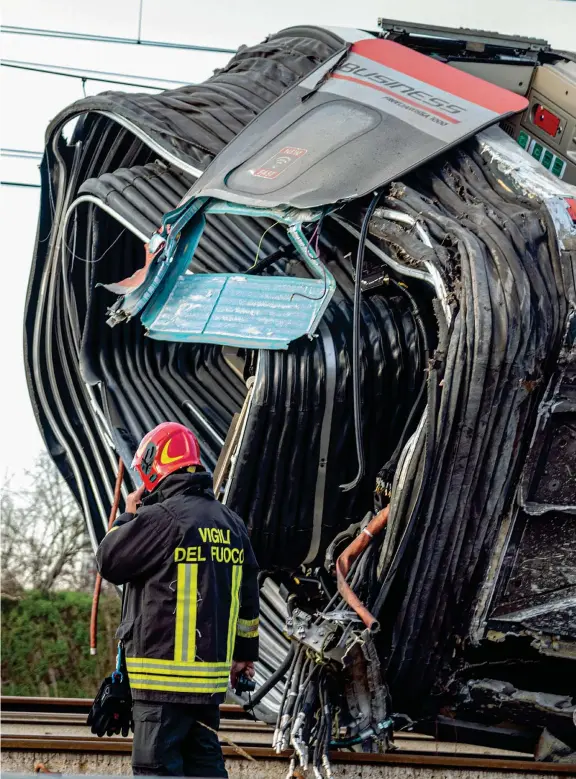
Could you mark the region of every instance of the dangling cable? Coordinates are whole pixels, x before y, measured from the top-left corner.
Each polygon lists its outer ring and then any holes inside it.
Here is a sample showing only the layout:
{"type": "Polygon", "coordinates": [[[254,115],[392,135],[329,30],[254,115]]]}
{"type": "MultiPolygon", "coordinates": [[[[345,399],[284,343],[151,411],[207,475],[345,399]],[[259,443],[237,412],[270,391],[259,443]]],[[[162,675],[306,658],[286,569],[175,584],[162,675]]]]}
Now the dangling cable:
{"type": "MultiPolygon", "coordinates": [[[[307,254],[309,258],[319,261],[319,242],[324,216],[324,214],[320,219],[307,245],[307,254]],[[310,250],[312,246],[312,242],[314,242],[315,257],[311,254],[310,250]]],[[[296,297],[301,297],[308,300],[315,301],[321,300],[325,297],[327,289],[327,279],[326,268],[323,263],[320,262],[322,268],[324,287],[321,295],[316,297],[310,296],[303,293],[296,292],[291,294],[290,301],[291,301],[296,297]]]]}
{"type": "Polygon", "coordinates": [[[275,226],[279,224],[279,221],[275,221],[265,229],[260,238],[258,243],[255,257],[254,262],[250,267],[247,272],[255,268],[258,264],[259,257],[262,246],[264,239],[268,232],[274,228],[275,226]]]}
{"type": "Polygon", "coordinates": [[[259,687],[255,694],[249,697],[249,704],[244,705],[244,709],[248,711],[252,710],[286,674],[291,665],[295,655],[295,645],[292,641],[286,656],[277,670],[273,672],[271,676],[259,687]]]}
{"type": "Polygon", "coordinates": [[[365,245],[369,224],[380,197],[381,192],[375,192],[372,200],[365,214],[362,224],[358,243],[355,280],[353,318],[353,352],[352,357],[353,399],[354,421],[358,470],[355,478],[350,482],[339,487],[344,493],[357,487],[365,473],[365,461],[363,447],[363,437],[361,411],[360,382],[361,343],[360,334],[361,310],[361,286],[365,245]]]}

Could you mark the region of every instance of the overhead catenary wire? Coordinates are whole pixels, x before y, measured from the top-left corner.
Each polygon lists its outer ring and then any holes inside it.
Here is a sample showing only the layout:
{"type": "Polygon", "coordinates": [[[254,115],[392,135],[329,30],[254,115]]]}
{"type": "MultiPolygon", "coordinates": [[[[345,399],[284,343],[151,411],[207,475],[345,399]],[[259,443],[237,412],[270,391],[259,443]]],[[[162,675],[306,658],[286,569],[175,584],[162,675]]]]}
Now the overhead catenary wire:
{"type": "MultiPolygon", "coordinates": [[[[42,157],[42,153],[36,151],[16,149],[6,148],[0,148],[0,156],[11,159],[20,159],[35,162],[39,162],[42,157]]],[[[0,182],[1,186],[7,186],[23,188],[40,188],[41,185],[32,182],[12,181],[4,180],[0,182]]]]}
{"type": "Polygon", "coordinates": [[[37,151],[17,149],[5,148],[0,148],[0,155],[5,157],[12,158],[18,158],[34,160],[35,159],[41,159],[43,155],[42,152],[37,151]]]}
{"type": "Polygon", "coordinates": [[[210,53],[234,54],[236,50],[228,48],[206,46],[168,41],[147,40],[135,38],[129,38],[74,32],[8,25],[1,25],[0,32],[7,34],[11,34],[72,40],[125,45],[136,45],[186,50],[210,53]]]}
{"type": "Polygon", "coordinates": [[[26,188],[40,188],[40,184],[29,183],[25,182],[4,181],[0,181],[0,185],[5,186],[19,187],[26,188]]]}
{"type": "Polygon", "coordinates": [[[143,13],[143,4],[144,0],[140,0],[139,4],[138,23],[137,39],[139,43],[141,40],[142,29],[143,13]]]}
{"type": "Polygon", "coordinates": [[[96,81],[124,86],[130,86],[161,91],[169,87],[183,86],[187,82],[158,78],[151,76],[140,76],[132,74],[118,73],[82,68],[78,68],[56,65],[14,60],[3,60],[0,64],[4,67],[21,70],[78,79],[85,81],[96,81]],[[154,81],[158,84],[141,83],[138,79],[145,81],[154,81]]]}

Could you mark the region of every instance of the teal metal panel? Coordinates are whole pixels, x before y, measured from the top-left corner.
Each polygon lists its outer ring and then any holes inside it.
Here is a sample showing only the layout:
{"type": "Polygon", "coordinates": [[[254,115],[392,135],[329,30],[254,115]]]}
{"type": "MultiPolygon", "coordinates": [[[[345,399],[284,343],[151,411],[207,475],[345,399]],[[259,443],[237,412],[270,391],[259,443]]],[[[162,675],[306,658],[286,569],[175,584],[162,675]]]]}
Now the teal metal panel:
{"type": "Polygon", "coordinates": [[[314,331],[330,296],[325,280],[233,274],[199,274],[180,277],[154,320],[147,323],[149,337],[160,340],[218,344],[251,348],[286,349],[291,341],[314,331]]]}

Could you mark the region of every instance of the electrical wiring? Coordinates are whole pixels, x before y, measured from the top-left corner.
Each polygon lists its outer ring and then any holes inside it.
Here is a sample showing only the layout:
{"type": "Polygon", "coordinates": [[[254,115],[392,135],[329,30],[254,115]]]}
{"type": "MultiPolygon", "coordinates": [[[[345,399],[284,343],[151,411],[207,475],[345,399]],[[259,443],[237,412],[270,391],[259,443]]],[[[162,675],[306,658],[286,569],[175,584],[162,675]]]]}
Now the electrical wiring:
{"type": "Polygon", "coordinates": [[[380,193],[375,193],[363,218],[357,249],[356,269],[354,293],[354,313],[352,357],[353,361],[353,399],[356,451],[358,470],[353,480],[340,486],[341,491],[347,492],[357,487],[365,473],[365,465],[361,419],[360,374],[361,349],[360,338],[360,323],[361,289],[365,244],[369,223],[380,198],[380,193]]]}
{"type": "Polygon", "coordinates": [[[63,244],[71,256],[73,261],[77,261],[91,264],[99,262],[105,257],[107,253],[113,249],[116,244],[124,234],[127,228],[124,228],[109,246],[105,249],[101,255],[93,259],[85,257],[78,256],[75,252],[66,242],[65,238],[62,238],[63,244]]]}
{"type": "MultiPolygon", "coordinates": [[[[322,216],[316,225],[314,230],[307,244],[306,250],[307,256],[311,258],[311,259],[320,258],[319,249],[319,243],[324,216],[322,216]],[[314,255],[312,255],[311,248],[312,241],[314,244],[314,255]]],[[[325,297],[327,290],[327,278],[325,266],[322,263],[323,287],[323,291],[319,296],[315,297],[298,292],[292,293],[290,300],[299,297],[310,300],[321,300],[325,297]]]]}
{"type": "Polygon", "coordinates": [[[260,252],[264,239],[268,232],[274,228],[280,222],[276,221],[266,228],[259,239],[254,260],[253,264],[247,269],[247,272],[254,270],[258,264],[260,252]]]}

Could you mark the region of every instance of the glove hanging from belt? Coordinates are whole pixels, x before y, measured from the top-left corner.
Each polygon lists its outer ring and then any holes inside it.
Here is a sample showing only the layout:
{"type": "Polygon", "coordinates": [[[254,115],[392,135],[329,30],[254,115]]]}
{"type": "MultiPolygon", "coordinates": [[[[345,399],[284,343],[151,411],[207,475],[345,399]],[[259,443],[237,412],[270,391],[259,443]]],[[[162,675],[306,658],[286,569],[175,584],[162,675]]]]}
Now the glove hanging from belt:
{"type": "Polygon", "coordinates": [[[93,703],[86,722],[91,728],[91,732],[101,737],[116,735],[128,736],[130,730],[134,730],[132,714],[132,699],[122,642],[118,646],[118,656],[116,669],[110,676],[105,678],[93,703]]]}

